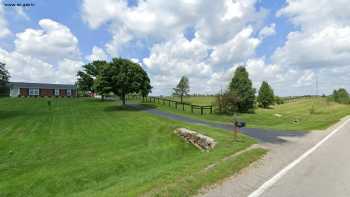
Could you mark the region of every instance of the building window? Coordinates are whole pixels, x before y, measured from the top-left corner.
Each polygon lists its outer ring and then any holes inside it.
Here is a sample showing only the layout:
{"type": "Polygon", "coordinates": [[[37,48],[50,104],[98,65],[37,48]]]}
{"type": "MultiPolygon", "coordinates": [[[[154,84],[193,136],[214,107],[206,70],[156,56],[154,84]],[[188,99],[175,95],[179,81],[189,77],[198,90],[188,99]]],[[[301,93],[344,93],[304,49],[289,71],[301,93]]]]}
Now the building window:
{"type": "Polygon", "coordinates": [[[39,96],[39,88],[30,88],[29,91],[29,95],[32,96],[39,96]]]}
{"type": "Polygon", "coordinates": [[[71,94],[72,94],[70,89],[67,89],[67,96],[71,96],[71,94]]]}
{"type": "Polygon", "coordinates": [[[59,89],[55,89],[54,91],[54,95],[57,96],[59,96],[59,89]]]}

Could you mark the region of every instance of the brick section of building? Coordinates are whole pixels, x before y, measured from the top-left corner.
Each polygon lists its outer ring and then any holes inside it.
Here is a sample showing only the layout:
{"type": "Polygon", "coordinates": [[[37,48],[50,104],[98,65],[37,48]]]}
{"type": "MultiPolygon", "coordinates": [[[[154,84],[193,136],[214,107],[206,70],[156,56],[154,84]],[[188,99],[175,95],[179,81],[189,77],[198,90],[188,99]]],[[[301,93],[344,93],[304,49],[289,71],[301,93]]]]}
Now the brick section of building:
{"type": "Polygon", "coordinates": [[[13,97],[32,97],[30,96],[37,97],[54,97],[52,96],[59,97],[75,97],[77,92],[76,89],[77,88],[73,85],[65,84],[52,84],[34,83],[14,82],[10,82],[10,96],[13,97]]]}

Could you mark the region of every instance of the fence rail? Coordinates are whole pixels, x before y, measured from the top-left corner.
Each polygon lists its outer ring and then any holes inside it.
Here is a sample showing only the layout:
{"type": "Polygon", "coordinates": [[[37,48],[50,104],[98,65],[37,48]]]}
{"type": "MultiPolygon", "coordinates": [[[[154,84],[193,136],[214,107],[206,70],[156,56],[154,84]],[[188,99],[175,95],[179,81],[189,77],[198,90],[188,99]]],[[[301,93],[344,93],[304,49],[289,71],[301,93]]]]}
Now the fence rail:
{"type": "Polygon", "coordinates": [[[179,109],[179,108],[186,112],[185,107],[186,106],[188,106],[189,107],[191,112],[194,113],[195,113],[196,110],[199,110],[201,115],[203,115],[206,110],[210,112],[208,113],[212,113],[213,111],[213,106],[211,105],[205,105],[207,106],[199,105],[194,105],[189,103],[185,103],[177,101],[164,98],[150,96],[146,97],[143,97],[135,95],[131,95],[127,97],[129,98],[128,99],[132,98],[133,99],[141,99],[144,101],[142,102],[158,103],[162,104],[167,105],[170,107],[175,107],[175,109],[179,109]]]}

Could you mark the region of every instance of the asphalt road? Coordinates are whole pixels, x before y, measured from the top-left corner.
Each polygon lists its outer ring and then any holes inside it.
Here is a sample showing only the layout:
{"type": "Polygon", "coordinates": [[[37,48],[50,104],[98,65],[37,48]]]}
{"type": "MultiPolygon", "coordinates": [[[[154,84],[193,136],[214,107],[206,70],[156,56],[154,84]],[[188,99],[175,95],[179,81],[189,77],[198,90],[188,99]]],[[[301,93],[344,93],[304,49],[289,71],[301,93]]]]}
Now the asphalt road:
{"type": "Polygon", "coordinates": [[[339,197],[350,197],[350,120],[345,125],[339,129],[339,131],[326,141],[307,157],[290,170],[274,184],[262,193],[262,197],[277,197],[281,196],[286,197],[307,197],[311,196],[324,197],[334,196],[339,197]]]}

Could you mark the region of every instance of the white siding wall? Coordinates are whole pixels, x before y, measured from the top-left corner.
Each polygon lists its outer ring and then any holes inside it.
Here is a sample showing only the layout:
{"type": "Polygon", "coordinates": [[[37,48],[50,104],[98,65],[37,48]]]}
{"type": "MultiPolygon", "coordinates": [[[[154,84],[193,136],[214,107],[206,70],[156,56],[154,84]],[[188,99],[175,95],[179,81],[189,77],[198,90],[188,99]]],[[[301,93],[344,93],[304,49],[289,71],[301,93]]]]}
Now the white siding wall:
{"type": "Polygon", "coordinates": [[[11,88],[10,91],[10,97],[18,97],[20,94],[20,89],[18,88],[11,88]]]}

